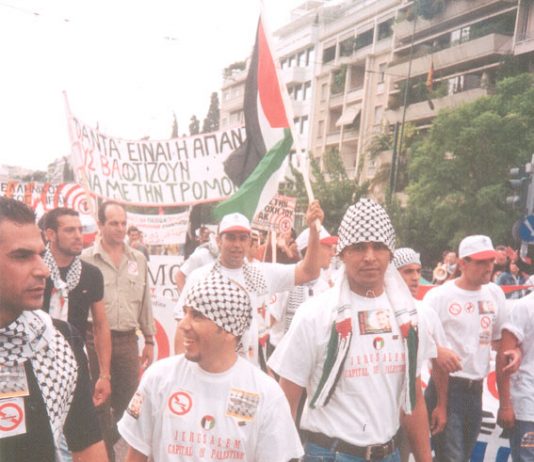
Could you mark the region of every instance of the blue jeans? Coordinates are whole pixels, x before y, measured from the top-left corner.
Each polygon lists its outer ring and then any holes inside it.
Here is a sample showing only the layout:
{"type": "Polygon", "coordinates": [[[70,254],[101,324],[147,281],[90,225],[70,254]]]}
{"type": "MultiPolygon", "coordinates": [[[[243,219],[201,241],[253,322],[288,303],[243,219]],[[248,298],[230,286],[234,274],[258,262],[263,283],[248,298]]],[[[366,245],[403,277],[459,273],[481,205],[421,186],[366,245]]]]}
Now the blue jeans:
{"type": "MultiPolygon", "coordinates": [[[[432,438],[432,443],[438,462],[465,462],[470,460],[471,453],[476,444],[482,420],[482,386],[473,386],[469,387],[450,378],[448,390],[447,423],[445,430],[432,438]]],[[[437,399],[435,387],[431,379],[425,393],[425,397],[427,404],[429,415],[435,407],[437,399]]]]}
{"type": "MultiPolygon", "coordinates": [[[[365,459],[343,453],[339,453],[312,443],[308,443],[304,444],[305,454],[301,462],[365,462],[365,459]]],[[[389,456],[381,460],[381,462],[400,462],[400,458],[399,451],[397,450],[389,456]]]]}
{"type": "Polygon", "coordinates": [[[516,421],[510,437],[510,442],[512,458],[513,462],[534,462],[534,422],[517,420],[516,421]]]}

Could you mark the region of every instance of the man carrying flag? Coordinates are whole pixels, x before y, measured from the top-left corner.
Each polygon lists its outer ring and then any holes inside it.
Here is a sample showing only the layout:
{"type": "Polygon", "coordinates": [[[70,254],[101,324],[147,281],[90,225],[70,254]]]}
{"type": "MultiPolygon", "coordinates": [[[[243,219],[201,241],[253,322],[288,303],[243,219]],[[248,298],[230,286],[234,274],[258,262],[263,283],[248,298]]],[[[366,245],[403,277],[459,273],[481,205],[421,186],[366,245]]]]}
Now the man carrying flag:
{"type": "MultiPolygon", "coordinates": [[[[263,26],[260,20],[245,89],[244,105],[247,141],[225,161],[225,172],[240,187],[236,194],[216,208],[215,213],[220,220],[217,239],[220,255],[217,262],[197,269],[188,278],[175,312],[175,319],[180,320],[183,316],[183,301],[190,287],[211,272],[219,272],[245,287],[252,299],[254,314],[250,330],[243,337],[244,352],[253,362],[261,363],[258,353],[258,336],[264,303],[270,294],[288,290],[294,286],[316,279],[320,272],[318,255],[319,249],[319,235],[316,222],[322,223],[324,214],[318,202],[311,200],[306,217],[308,226],[313,229],[310,233],[308,252],[305,259],[297,265],[278,265],[272,264],[250,265],[244,261],[247,249],[250,245],[251,219],[277,192],[278,184],[284,173],[282,166],[293,143],[282,95],[285,87],[281,86],[263,26]]],[[[175,338],[175,349],[177,353],[183,351],[183,343],[179,330],[175,338]]]]}

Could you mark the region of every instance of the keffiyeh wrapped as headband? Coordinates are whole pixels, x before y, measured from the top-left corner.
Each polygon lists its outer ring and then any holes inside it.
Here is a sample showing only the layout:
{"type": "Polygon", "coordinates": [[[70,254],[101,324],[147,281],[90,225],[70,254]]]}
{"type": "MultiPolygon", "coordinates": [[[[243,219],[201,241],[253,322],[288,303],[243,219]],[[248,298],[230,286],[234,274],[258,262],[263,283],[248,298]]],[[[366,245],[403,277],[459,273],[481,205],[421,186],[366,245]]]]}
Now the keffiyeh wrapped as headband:
{"type": "Polygon", "coordinates": [[[224,276],[218,272],[210,272],[206,278],[193,285],[186,295],[184,305],[198,311],[224,330],[238,337],[242,335],[249,326],[252,318],[252,311],[250,298],[245,289],[236,282],[224,276]]]}
{"type": "MultiPolygon", "coordinates": [[[[346,273],[339,281],[335,311],[336,311],[327,348],[327,354],[321,377],[317,388],[313,393],[310,403],[311,408],[325,406],[334,392],[345,360],[349,350],[352,337],[352,312],[350,302],[350,289],[346,273]]],[[[406,365],[402,398],[403,410],[409,414],[415,405],[415,385],[418,341],[416,328],[417,318],[415,306],[410,293],[396,269],[390,264],[384,276],[384,290],[392,307],[403,338],[406,353],[406,365]]],[[[341,253],[345,248],[359,243],[374,242],[385,244],[392,253],[395,251],[395,233],[387,212],[378,204],[370,199],[365,198],[348,208],[339,227],[337,252],[341,253]]]]}

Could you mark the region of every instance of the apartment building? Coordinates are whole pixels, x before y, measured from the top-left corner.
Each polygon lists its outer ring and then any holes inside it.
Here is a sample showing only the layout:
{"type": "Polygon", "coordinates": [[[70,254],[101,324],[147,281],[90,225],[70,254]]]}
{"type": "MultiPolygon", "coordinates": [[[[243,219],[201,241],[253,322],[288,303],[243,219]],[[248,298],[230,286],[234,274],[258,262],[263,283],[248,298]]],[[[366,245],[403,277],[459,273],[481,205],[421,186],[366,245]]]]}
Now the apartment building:
{"type": "Polygon", "coordinates": [[[320,64],[317,69],[315,78],[317,91],[314,98],[312,135],[310,147],[313,155],[318,158],[330,150],[337,150],[340,154],[348,174],[364,181],[369,175],[373,176],[376,170],[368,162],[369,174],[361,175],[364,165],[365,153],[376,133],[380,132],[388,99],[389,87],[389,78],[386,71],[391,55],[393,44],[393,29],[396,12],[401,1],[395,0],[362,0],[346,2],[325,12],[319,38],[320,64]]]}

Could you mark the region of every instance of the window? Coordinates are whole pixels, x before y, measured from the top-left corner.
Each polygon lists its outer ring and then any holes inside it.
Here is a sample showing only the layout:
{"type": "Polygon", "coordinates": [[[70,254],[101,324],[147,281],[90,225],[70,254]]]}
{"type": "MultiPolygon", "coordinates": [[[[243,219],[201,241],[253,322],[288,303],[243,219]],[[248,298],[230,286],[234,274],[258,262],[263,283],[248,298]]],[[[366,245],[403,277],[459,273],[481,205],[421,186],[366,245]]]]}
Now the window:
{"type": "Polygon", "coordinates": [[[302,100],[305,101],[309,98],[311,97],[311,81],[306,81],[303,87],[303,93],[302,100]]]}
{"type": "Polygon", "coordinates": [[[469,26],[454,31],[452,32],[451,33],[450,45],[453,46],[463,43],[468,41],[470,36],[470,28],[469,26]]]}
{"type": "Polygon", "coordinates": [[[379,24],[378,27],[378,36],[377,40],[382,40],[389,37],[393,34],[393,18],[379,24]]]}
{"type": "Polygon", "coordinates": [[[306,53],[307,52],[303,51],[299,53],[298,52],[297,61],[297,66],[302,67],[306,65],[305,61],[306,57],[306,53]]]}
{"type": "Polygon", "coordinates": [[[287,67],[289,68],[293,67],[294,63],[294,56],[290,56],[287,61],[288,63],[287,67]]]}
{"type": "Polygon", "coordinates": [[[324,126],[325,124],[324,120],[320,120],[318,123],[317,138],[319,138],[319,139],[323,137],[324,130],[324,126]]]}
{"type": "Polygon", "coordinates": [[[353,37],[349,37],[339,43],[339,50],[340,48],[339,55],[342,56],[351,56],[353,52],[354,46],[354,39],[353,37]]]}
{"type": "Polygon", "coordinates": [[[336,53],[336,46],[334,45],[330,47],[323,50],[323,63],[327,63],[332,61],[335,59],[336,53]]]}
{"type": "Polygon", "coordinates": [[[301,99],[302,99],[303,88],[302,84],[297,84],[295,87],[294,96],[294,100],[297,101],[301,99]]]}
{"type": "Polygon", "coordinates": [[[387,63],[381,63],[380,65],[379,63],[378,74],[378,83],[384,83],[385,79],[385,72],[387,68],[387,63]]]}
{"type": "Polygon", "coordinates": [[[306,66],[309,66],[313,64],[314,54],[314,50],[313,48],[309,48],[306,53],[306,66]]]}
{"type": "Polygon", "coordinates": [[[358,34],[355,41],[354,49],[357,50],[361,49],[370,45],[373,43],[373,29],[358,34]]]}
{"type": "Polygon", "coordinates": [[[281,59],[280,64],[281,69],[284,69],[286,67],[287,61],[285,58],[283,59],[281,59]]]}
{"type": "Polygon", "coordinates": [[[308,116],[304,116],[301,118],[300,133],[300,134],[305,135],[307,134],[309,125],[309,120],[308,116]]]}
{"type": "Polygon", "coordinates": [[[323,83],[321,86],[321,101],[325,101],[327,99],[328,95],[328,85],[327,83],[323,83]]]}

